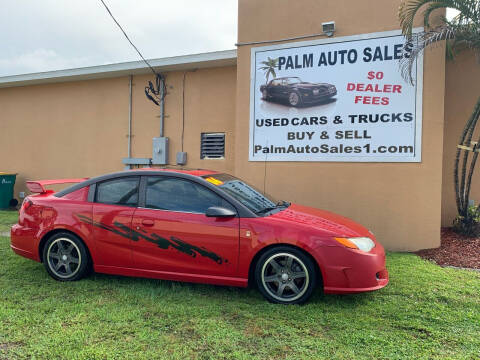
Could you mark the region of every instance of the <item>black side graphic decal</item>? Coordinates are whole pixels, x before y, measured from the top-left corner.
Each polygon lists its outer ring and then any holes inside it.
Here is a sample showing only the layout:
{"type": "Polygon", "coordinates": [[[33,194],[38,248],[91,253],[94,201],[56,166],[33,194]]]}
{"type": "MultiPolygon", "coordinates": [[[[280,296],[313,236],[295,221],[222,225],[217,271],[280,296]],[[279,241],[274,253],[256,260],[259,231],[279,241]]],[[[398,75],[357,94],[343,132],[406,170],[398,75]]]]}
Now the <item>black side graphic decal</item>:
{"type": "Polygon", "coordinates": [[[79,214],[74,215],[82,222],[111,232],[118,235],[134,241],[138,241],[142,239],[155,244],[160,248],[165,250],[171,247],[194,258],[199,254],[200,256],[209,258],[218,264],[227,263],[228,259],[223,259],[218,255],[210,251],[203,247],[192,245],[180,239],[173,236],[168,239],[162,237],[154,233],[142,233],[132,229],[125,225],[118,222],[114,222],[113,226],[108,225],[95,221],[87,216],[79,214]]]}

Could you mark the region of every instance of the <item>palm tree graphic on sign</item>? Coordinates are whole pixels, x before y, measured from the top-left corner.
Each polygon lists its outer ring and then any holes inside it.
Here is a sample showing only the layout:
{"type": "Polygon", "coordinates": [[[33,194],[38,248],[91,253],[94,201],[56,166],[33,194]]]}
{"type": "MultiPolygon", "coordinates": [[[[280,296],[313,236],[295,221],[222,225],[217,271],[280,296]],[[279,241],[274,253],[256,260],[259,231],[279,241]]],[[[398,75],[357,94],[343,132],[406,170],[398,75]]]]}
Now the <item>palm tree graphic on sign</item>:
{"type": "Polygon", "coordinates": [[[266,61],[262,61],[261,63],[263,66],[259,68],[259,70],[263,70],[265,74],[266,82],[265,84],[268,84],[269,78],[271,74],[274,78],[276,78],[276,74],[275,69],[278,68],[278,58],[274,59],[268,57],[266,61]]]}

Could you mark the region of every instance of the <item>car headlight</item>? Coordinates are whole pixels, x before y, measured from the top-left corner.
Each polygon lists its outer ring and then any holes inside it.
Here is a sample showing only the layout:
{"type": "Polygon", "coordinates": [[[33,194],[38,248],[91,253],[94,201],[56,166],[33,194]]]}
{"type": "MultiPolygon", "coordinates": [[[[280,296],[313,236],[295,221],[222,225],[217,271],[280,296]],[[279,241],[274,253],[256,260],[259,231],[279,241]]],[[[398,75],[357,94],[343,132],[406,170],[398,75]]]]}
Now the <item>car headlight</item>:
{"type": "Polygon", "coordinates": [[[368,252],[372,250],[375,246],[375,244],[373,240],[367,237],[359,237],[349,238],[335,237],[334,239],[341,244],[347,247],[360,250],[366,252],[368,252]]]}

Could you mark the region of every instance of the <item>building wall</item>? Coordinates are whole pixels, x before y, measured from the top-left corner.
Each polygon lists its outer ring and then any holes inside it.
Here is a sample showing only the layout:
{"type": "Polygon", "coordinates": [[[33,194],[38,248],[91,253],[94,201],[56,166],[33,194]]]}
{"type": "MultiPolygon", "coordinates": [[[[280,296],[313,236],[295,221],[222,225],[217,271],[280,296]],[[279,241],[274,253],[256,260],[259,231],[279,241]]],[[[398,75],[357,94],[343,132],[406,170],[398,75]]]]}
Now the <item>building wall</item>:
{"type": "MultiPolygon", "coordinates": [[[[454,162],[456,151],[460,136],[466,122],[469,118],[477,100],[480,95],[480,66],[474,54],[470,52],[463,52],[453,61],[448,61],[446,65],[445,119],[444,138],[444,146],[442,204],[442,226],[451,226],[453,220],[457,214],[453,181],[454,162]]],[[[476,172],[473,177],[470,198],[474,200],[477,205],[480,201],[480,167],[477,161],[476,172]]],[[[478,127],[474,140],[478,141],[480,134],[480,126],[476,126],[478,127]]]]}
{"type": "Polygon", "coordinates": [[[8,88],[0,89],[0,120],[1,124],[0,139],[1,148],[0,157],[0,165],[2,171],[19,173],[15,190],[17,196],[19,191],[25,191],[25,180],[51,178],[84,177],[121,169],[120,157],[126,156],[127,146],[128,96],[128,78],[119,78],[8,88]]]}
{"type": "MultiPolygon", "coordinates": [[[[237,72],[237,106],[235,172],[263,189],[265,171],[266,173],[266,191],[279,198],[329,210],[345,215],[363,224],[373,231],[379,240],[390,250],[413,250],[438,246],[440,242],[440,229],[442,182],[443,118],[444,103],[445,67],[444,49],[440,46],[427,53],[424,60],[423,121],[422,163],[290,163],[282,162],[258,163],[248,162],[248,134],[249,128],[250,46],[242,46],[238,49],[237,72]]],[[[397,11],[400,1],[299,0],[239,0],[238,42],[269,40],[320,33],[322,22],[335,20],[337,28],[335,37],[399,29],[397,11]]]]}
{"type": "MultiPolygon", "coordinates": [[[[15,190],[16,198],[19,191],[25,191],[25,180],[94,176],[123,169],[122,158],[127,157],[128,127],[129,77],[4,88],[0,89],[0,171],[19,173],[15,190]]],[[[235,110],[236,82],[236,67],[224,67],[187,72],[185,80],[185,127],[184,150],[188,152],[188,164],[192,167],[210,168],[233,172],[234,161],[233,154],[234,138],[233,133],[235,110]],[[227,157],[223,160],[200,160],[200,132],[226,132],[227,157]]],[[[144,87],[151,76],[133,76],[132,133],[132,157],[152,157],[152,137],[159,137],[159,108],[145,98],[144,87]]],[[[183,72],[171,72],[167,74],[168,93],[166,100],[165,136],[170,137],[170,163],[175,164],[176,152],[181,149],[183,72]]]]}
{"type": "MultiPolygon", "coordinates": [[[[445,71],[444,50],[441,46],[426,52],[424,62],[422,163],[358,163],[276,162],[260,163],[248,161],[250,66],[250,46],[240,46],[237,67],[223,67],[166,73],[168,88],[165,111],[165,134],[170,140],[170,163],[174,165],[176,152],[181,150],[182,123],[185,122],[183,148],[188,154],[188,167],[210,168],[233,173],[253,183],[278,198],[333,211],[349,217],[369,227],[389,250],[412,250],[439,246],[440,224],[449,225],[456,213],[451,178],[454,153],[460,131],[473,106],[480,84],[471,80],[480,76],[480,70],[472,56],[460,56],[455,63],[448,63],[445,71]],[[226,158],[222,160],[200,160],[200,132],[226,132],[226,158]]],[[[127,155],[129,77],[114,78],[7,88],[0,89],[0,171],[19,173],[15,192],[25,191],[25,180],[36,179],[94,176],[123,169],[121,159],[127,155]]],[[[367,0],[359,2],[344,0],[239,0],[239,42],[279,39],[321,32],[321,22],[335,20],[337,26],[336,37],[398,29],[397,8],[400,1],[367,0]]],[[[144,97],[144,88],[151,75],[133,76],[132,157],[152,157],[152,137],[159,136],[159,109],[144,97]]],[[[478,174],[473,189],[472,198],[480,201],[478,174]]]]}

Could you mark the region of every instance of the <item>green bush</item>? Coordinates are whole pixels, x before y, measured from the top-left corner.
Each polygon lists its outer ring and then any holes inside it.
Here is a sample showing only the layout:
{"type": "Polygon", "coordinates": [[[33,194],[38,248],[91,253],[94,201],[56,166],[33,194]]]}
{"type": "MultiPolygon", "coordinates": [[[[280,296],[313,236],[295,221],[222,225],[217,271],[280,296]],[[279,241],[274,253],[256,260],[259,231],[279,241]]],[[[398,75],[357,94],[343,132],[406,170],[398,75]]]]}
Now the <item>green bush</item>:
{"type": "Polygon", "coordinates": [[[470,237],[476,237],[480,236],[480,206],[475,206],[471,205],[473,206],[469,206],[466,216],[457,216],[454,221],[453,226],[453,230],[458,233],[470,237]]]}

